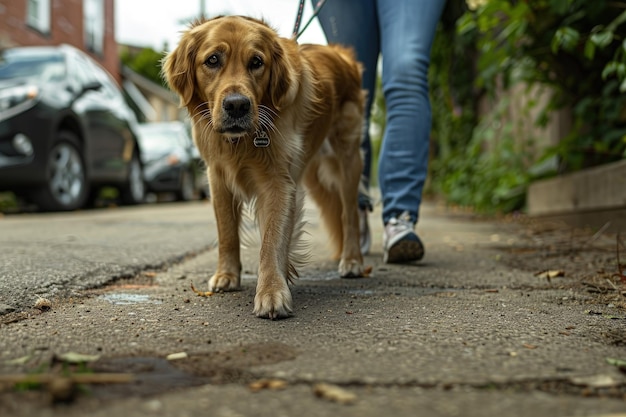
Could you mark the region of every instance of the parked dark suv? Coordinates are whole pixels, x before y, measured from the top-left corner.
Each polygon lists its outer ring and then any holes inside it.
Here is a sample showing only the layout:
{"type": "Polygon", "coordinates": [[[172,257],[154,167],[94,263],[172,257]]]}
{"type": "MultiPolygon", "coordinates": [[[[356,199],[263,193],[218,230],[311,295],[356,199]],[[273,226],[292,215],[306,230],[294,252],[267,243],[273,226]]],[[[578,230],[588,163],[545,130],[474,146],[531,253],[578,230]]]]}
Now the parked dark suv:
{"type": "Polygon", "coordinates": [[[145,187],[139,147],[134,130],[137,122],[115,82],[107,72],[84,53],[67,45],[53,47],[21,47],[0,50],[0,190],[10,191],[38,205],[42,211],[72,210],[82,207],[94,196],[102,185],[118,186],[123,204],[141,203],[145,197],[145,187]]]}

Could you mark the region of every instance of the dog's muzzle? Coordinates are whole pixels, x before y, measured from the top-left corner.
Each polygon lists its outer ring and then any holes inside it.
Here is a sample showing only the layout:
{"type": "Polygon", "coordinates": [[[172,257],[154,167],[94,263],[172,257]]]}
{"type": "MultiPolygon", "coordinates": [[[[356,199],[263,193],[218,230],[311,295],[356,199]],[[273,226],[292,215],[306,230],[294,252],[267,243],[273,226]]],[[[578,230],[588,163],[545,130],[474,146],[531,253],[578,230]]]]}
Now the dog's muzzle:
{"type": "Polygon", "coordinates": [[[253,128],[251,107],[252,105],[251,100],[247,97],[238,93],[234,93],[225,97],[222,103],[223,116],[222,125],[222,129],[224,133],[240,133],[249,131],[253,128]]]}

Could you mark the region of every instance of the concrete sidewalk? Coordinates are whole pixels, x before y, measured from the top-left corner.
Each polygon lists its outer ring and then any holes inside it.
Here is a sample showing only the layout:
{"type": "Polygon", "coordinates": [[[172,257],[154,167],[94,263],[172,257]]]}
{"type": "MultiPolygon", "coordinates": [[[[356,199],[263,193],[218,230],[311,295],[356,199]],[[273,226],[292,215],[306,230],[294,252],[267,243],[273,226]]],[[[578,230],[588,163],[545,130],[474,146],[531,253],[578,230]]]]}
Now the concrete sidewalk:
{"type": "Polygon", "coordinates": [[[307,214],[313,256],[293,288],[295,317],[278,321],[259,320],[252,313],[258,247],[245,249],[243,290],[201,298],[190,291],[190,283],[204,290],[216,262],[216,251],[209,251],[162,271],[154,271],[54,304],[51,311],[0,328],[0,375],[29,371],[46,372],[54,357],[71,351],[101,357],[89,366],[97,372],[127,372],[134,375],[135,383],[89,386],[88,393],[78,392],[69,404],[50,406],[48,389],[15,393],[0,389],[0,416],[79,416],[321,416],[597,416],[626,411],[626,378],[607,358],[626,359],[623,338],[625,324],[623,311],[604,305],[581,304],[580,295],[558,286],[546,288],[533,273],[508,267],[501,248],[520,244],[520,225],[478,221],[465,216],[454,216],[433,204],[424,205],[418,231],[426,245],[426,258],[417,265],[382,265],[380,212],[371,214],[374,244],[366,263],[374,268],[369,278],[344,280],[337,278],[335,263],[328,260],[327,240],[312,209],[307,214]],[[187,358],[166,361],[167,354],[186,352],[187,358]]]}

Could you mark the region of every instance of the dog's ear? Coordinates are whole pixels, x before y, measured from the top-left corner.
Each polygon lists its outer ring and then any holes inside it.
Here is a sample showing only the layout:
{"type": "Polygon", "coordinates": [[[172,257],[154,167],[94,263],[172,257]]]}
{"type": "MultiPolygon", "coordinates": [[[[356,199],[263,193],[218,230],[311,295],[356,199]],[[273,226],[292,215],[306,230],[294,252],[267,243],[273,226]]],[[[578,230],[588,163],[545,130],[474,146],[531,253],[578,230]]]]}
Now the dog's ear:
{"type": "Polygon", "coordinates": [[[293,103],[300,87],[299,80],[301,70],[298,59],[297,43],[282,38],[275,41],[272,50],[272,63],[270,71],[270,99],[273,106],[278,110],[293,103]]]}
{"type": "Polygon", "coordinates": [[[180,96],[180,107],[188,106],[192,100],[194,95],[194,88],[196,84],[195,65],[196,48],[197,42],[194,41],[191,32],[184,33],[178,46],[164,58],[162,68],[162,74],[172,90],[180,96]]]}

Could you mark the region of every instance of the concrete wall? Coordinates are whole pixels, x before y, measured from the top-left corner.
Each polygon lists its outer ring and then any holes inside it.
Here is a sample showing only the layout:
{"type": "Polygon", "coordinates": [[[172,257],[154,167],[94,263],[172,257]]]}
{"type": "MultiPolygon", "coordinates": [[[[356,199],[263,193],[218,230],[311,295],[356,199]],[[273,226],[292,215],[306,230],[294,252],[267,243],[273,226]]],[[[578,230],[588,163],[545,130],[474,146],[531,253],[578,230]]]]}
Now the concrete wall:
{"type": "Polygon", "coordinates": [[[530,215],[538,217],[560,219],[576,225],[597,228],[609,223],[610,230],[617,231],[623,231],[626,226],[626,160],[621,161],[545,180],[534,182],[528,189],[528,210],[530,215]]]}
{"type": "Polygon", "coordinates": [[[506,90],[502,88],[496,93],[495,97],[484,97],[479,104],[479,117],[493,117],[493,126],[497,132],[496,138],[503,134],[504,127],[508,125],[512,128],[511,134],[515,139],[519,147],[528,151],[537,157],[541,156],[546,148],[553,146],[569,133],[571,128],[571,113],[569,109],[565,109],[550,112],[549,120],[546,126],[536,126],[535,121],[542,110],[550,99],[552,93],[549,87],[535,86],[530,87],[522,82],[506,90]]]}

